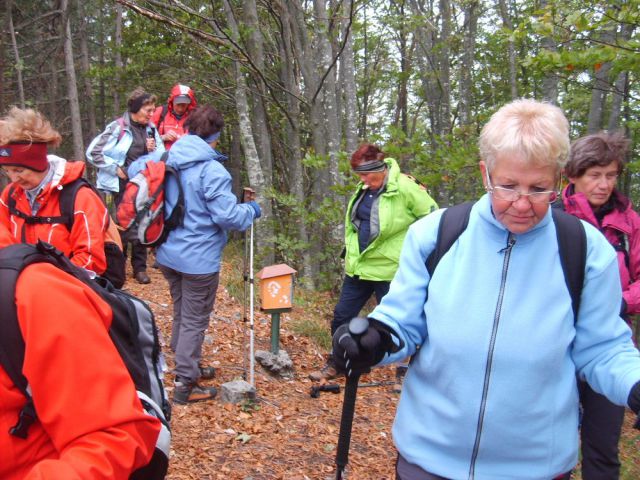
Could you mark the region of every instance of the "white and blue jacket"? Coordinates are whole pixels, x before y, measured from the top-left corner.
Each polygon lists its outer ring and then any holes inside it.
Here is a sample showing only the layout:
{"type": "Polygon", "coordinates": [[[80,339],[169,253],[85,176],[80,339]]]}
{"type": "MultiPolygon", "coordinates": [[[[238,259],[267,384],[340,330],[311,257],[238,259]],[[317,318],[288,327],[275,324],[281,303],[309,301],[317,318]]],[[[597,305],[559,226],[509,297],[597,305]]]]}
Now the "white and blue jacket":
{"type": "MultiPolygon", "coordinates": [[[[127,153],[133,140],[133,135],[130,128],[131,121],[129,113],[125,112],[122,117],[122,122],[115,120],[108,124],[104,131],[93,139],[86,151],[86,157],[89,163],[98,168],[96,185],[98,189],[113,192],[119,192],[119,179],[116,173],[117,168],[124,165],[127,153]]],[[[156,146],[156,152],[162,152],[166,149],[156,127],[150,123],[147,127],[147,133],[153,130],[156,146]]]]}
{"type": "MultiPolygon", "coordinates": [[[[184,196],[185,210],[183,226],[175,229],[170,232],[166,241],[156,249],[157,262],[182,273],[193,274],[211,274],[219,271],[222,251],[227,241],[227,230],[244,230],[250,226],[257,214],[255,209],[249,204],[238,203],[236,196],[232,193],[231,176],[220,161],[226,159],[197,135],[185,135],[173,144],[167,159],[167,164],[179,171],[184,196]]],[[[169,204],[175,197],[175,188],[168,182],[166,194],[169,204]]]]}
{"type": "Polygon", "coordinates": [[[474,204],[467,229],[440,261],[431,279],[424,264],[435,245],[442,209],[411,225],[401,253],[400,265],[387,294],[370,316],[390,326],[404,342],[404,348],[381,362],[390,363],[415,354],[405,380],[393,428],[394,443],[406,460],[431,473],[454,479],[499,480],[515,479],[548,480],[575,467],[578,456],[578,397],[576,374],[617,405],[626,405],[631,388],[640,378],[640,357],[631,340],[631,331],[619,316],[621,289],[615,252],[602,234],[584,222],[588,244],[584,287],[578,319],[575,325],[571,302],[560,262],[555,229],[550,210],[541,222],[525,234],[513,235],[493,216],[488,194],[474,204]]]}

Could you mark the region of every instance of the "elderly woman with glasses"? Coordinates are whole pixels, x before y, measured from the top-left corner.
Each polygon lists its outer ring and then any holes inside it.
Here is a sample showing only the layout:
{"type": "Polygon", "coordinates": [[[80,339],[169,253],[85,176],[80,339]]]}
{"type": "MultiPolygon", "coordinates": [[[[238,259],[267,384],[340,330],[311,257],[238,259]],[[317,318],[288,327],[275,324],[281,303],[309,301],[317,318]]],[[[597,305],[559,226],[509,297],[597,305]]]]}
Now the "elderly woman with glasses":
{"type": "MultiPolygon", "coordinates": [[[[622,288],[621,316],[628,320],[628,315],[640,314],[640,216],[633,210],[629,199],[616,189],[617,179],[623,170],[629,142],[621,133],[600,132],[579,138],[573,143],[570,156],[564,171],[570,182],[563,191],[561,204],[567,212],[588,222],[600,230],[616,251],[622,288]]],[[[624,408],[614,404],[602,395],[596,392],[585,382],[580,382],[580,399],[583,409],[581,427],[582,473],[583,479],[615,480],[619,478],[620,466],[618,455],[618,446],[624,415],[624,408]]]]}
{"type": "MultiPolygon", "coordinates": [[[[561,261],[556,226],[549,204],[558,197],[556,186],[569,152],[569,126],[564,114],[556,106],[531,100],[517,100],[499,109],[480,133],[480,173],[487,193],[472,205],[467,225],[430,275],[425,263],[437,243],[442,209],[411,225],[403,246],[399,268],[386,295],[364,325],[361,318],[335,331],[333,357],[347,373],[364,371],[371,366],[395,362],[413,354],[399,403],[392,434],[399,453],[396,469],[399,480],[446,479],[568,479],[578,459],[578,392],[576,374],[613,402],[640,411],[640,357],[631,340],[631,331],[619,316],[621,291],[615,251],[596,229],[582,221],[574,226],[585,232],[586,255],[580,307],[575,316],[561,261]]],[[[557,217],[572,220],[559,211],[557,217]]]]}

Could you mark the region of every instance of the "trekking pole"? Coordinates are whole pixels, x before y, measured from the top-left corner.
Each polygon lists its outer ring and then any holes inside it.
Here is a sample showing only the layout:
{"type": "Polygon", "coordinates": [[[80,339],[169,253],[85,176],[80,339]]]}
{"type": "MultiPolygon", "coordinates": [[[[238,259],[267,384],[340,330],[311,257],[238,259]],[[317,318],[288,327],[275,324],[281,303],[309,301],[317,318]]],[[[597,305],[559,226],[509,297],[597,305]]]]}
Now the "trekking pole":
{"type": "MultiPolygon", "coordinates": [[[[244,242],[243,271],[243,342],[243,353],[246,347],[246,326],[248,322],[247,310],[248,290],[249,289],[248,282],[248,259],[249,253],[248,234],[246,229],[244,232],[244,242]]],[[[243,379],[247,382],[247,361],[246,356],[244,352],[242,356],[243,360],[243,379]]]]}
{"type": "MultiPolygon", "coordinates": [[[[338,443],[336,455],[336,480],[343,480],[345,467],[348,463],[348,458],[355,407],[356,396],[361,373],[356,373],[349,370],[346,373],[346,381],[343,402],[338,443]]],[[[351,320],[349,324],[349,330],[352,336],[360,336],[367,330],[369,321],[365,318],[357,317],[351,320]]]]}
{"type": "Polygon", "coordinates": [[[250,363],[250,385],[255,388],[254,371],[255,367],[254,362],[254,282],[253,269],[254,251],[253,247],[254,239],[254,228],[252,223],[250,227],[249,258],[249,289],[250,293],[249,297],[250,309],[250,363]]]}

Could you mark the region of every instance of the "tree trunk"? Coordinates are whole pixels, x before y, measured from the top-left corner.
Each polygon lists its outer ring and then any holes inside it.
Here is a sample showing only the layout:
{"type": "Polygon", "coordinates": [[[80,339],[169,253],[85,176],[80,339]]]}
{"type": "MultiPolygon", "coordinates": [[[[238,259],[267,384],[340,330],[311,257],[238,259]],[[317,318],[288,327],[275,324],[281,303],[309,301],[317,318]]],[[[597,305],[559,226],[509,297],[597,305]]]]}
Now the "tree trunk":
{"type": "Polygon", "coordinates": [[[67,81],[67,88],[72,130],[74,158],[76,160],[84,160],[84,145],[82,131],[82,125],[77,87],[71,33],[69,9],[69,0],[62,0],[61,5],[63,21],[61,27],[64,40],[63,44],[65,63],[65,69],[67,81]]]}
{"type": "MultiPolygon", "coordinates": [[[[245,166],[250,186],[256,191],[262,211],[261,221],[257,223],[256,244],[265,261],[273,260],[273,247],[271,242],[273,238],[272,217],[272,209],[270,199],[265,196],[272,186],[269,182],[271,178],[271,170],[267,173],[262,170],[266,167],[261,163],[256,144],[250,114],[249,103],[247,97],[247,85],[239,61],[233,61],[236,86],[235,92],[236,108],[238,115],[240,141],[244,152],[245,166]]],[[[240,37],[237,24],[229,0],[224,0],[224,7],[228,26],[231,32],[231,38],[237,43],[240,37]]]]}
{"type": "MultiPolygon", "coordinates": [[[[252,95],[250,100],[251,110],[252,132],[264,178],[264,186],[271,186],[273,182],[273,161],[271,135],[268,123],[267,107],[265,101],[267,94],[264,84],[261,78],[254,74],[252,78],[258,94],[252,95]]],[[[247,52],[253,63],[261,72],[265,72],[265,55],[262,36],[259,24],[256,4],[255,0],[245,0],[243,4],[244,22],[250,33],[247,37],[247,52]]],[[[261,225],[261,231],[265,247],[267,244],[266,239],[273,240],[273,230],[272,226],[263,221],[261,225]]],[[[264,248],[262,252],[264,261],[269,264],[274,263],[275,259],[273,245],[269,245],[269,248],[264,248]]],[[[272,219],[272,208],[270,199],[263,197],[261,204],[264,209],[265,218],[272,219]]]]}
{"type": "Polygon", "coordinates": [[[459,113],[461,126],[465,126],[470,124],[472,120],[473,89],[473,76],[472,76],[475,54],[475,47],[479,9],[479,4],[477,0],[473,0],[465,4],[464,11],[465,24],[464,41],[460,74],[460,100],[459,113]]]}
{"type": "Polygon", "coordinates": [[[7,5],[6,3],[10,37],[15,60],[15,66],[17,78],[17,82],[20,105],[23,110],[26,106],[24,86],[22,75],[23,65],[21,61],[14,27],[12,9],[12,0],[7,0],[7,5]]]}
{"type": "Polygon", "coordinates": [[[281,65],[280,75],[286,91],[286,104],[290,117],[290,121],[286,123],[285,140],[288,150],[286,161],[290,175],[288,176],[290,192],[294,195],[297,201],[297,206],[293,210],[293,215],[299,216],[293,220],[297,226],[298,239],[302,247],[302,262],[301,275],[303,283],[309,287],[314,287],[313,263],[309,246],[309,236],[306,219],[306,211],[307,200],[304,187],[304,170],[302,162],[302,155],[303,149],[301,143],[299,121],[301,117],[301,111],[300,100],[301,94],[296,74],[296,62],[293,46],[293,34],[291,28],[292,20],[290,16],[288,6],[279,3],[279,12],[282,24],[281,65]]]}
{"type": "Polygon", "coordinates": [[[118,117],[122,114],[121,105],[120,93],[119,93],[121,81],[121,73],[123,69],[123,62],[121,53],[122,41],[123,6],[117,2],[116,7],[115,44],[114,46],[115,52],[115,57],[114,61],[115,67],[114,82],[115,88],[113,90],[113,111],[114,117],[118,117]]]}
{"type": "MultiPolygon", "coordinates": [[[[400,71],[397,80],[398,86],[396,106],[393,123],[393,125],[401,130],[405,135],[408,135],[408,86],[410,63],[409,57],[410,55],[408,48],[408,34],[407,30],[404,1],[400,2],[397,14],[399,23],[397,37],[398,52],[400,57],[400,71]]],[[[399,159],[403,170],[407,169],[407,165],[403,164],[402,159],[399,159]]]]}
{"type": "MultiPolygon", "coordinates": [[[[507,49],[508,47],[509,78],[509,82],[511,97],[512,101],[518,98],[517,73],[517,55],[515,45],[515,40],[510,36],[508,40],[507,49]]],[[[507,0],[498,0],[498,6],[504,27],[509,33],[513,33],[513,25],[506,1],[507,0]]]]}
{"type": "Polygon", "coordinates": [[[609,117],[608,126],[608,131],[614,131],[619,129],[623,102],[624,102],[624,94],[628,80],[628,72],[620,72],[615,83],[615,88],[612,94],[611,108],[609,117]]]}
{"type": "Polygon", "coordinates": [[[83,87],[84,103],[86,111],[88,131],[85,140],[89,141],[97,135],[97,130],[95,106],[92,84],[88,74],[90,67],[90,57],[88,44],[87,23],[84,0],[77,0],[78,18],[80,23],[79,34],[79,38],[81,54],[81,67],[83,82],[83,87]]]}
{"type": "MultiPolygon", "coordinates": [[[[625,99],[625,93],[627,89],[629,75],[629,71],[623,71],[618,74],[612,94],[611,106],[608,124],[608,131],[614,131],[619,129],[623,103],[625,99]]],[[[635,26],[630,24],[624,24],[620,35],[622,42],[627,42],[631,37],[635,26]]]]}
{"type": "Polygon", "coordinates": [[[441,87],[439,120],[438,121],[440,126],[439,131],[440,135],[449,133],[451,122],[451,100],[450,96],[451,92],[450,81],[450,47],[452,23],[452,16],[450,0],[440,0],[440,8],[442,19],[441,30],[442,30],[439,48],[440,83],[441,87]]]}
{"type": "Polygon", "coordinates": [[[353,153],[358,148],[357,121],[357,88],[355,78],[355,71],[353,45],[353,26],[351,17],[354,0],[351,0],[346,7],[343,15],[342,25],[343,39],[346,43],[340,59],[340,82],[344,96],[343,102],[344,112],[344,125],[345,147],[347,154],[353,153]]]}
{"type": "Polygon", "coordinates": [[[58,73],[59,61],[51,61],[49,67],[50,65],[50,80],[48,83],[49,100],[48,116],[50,121],[57,125],[58,109],[58,104],[56,100],[60,97],[59,88],[58,73]]]}
{"type": "Polygon", "coordinates": [[[368,121],[369,99],[370,95],[368,78],[370,73],[369,62],[368,29],[367,4],[365,3],[362,8],[363,23],[362,28],[363,42],[362,75],[365,80],[362,86],[361,104],[362,104],[359,123],[359,137],[365,140],[368,136],[368,121]]]}
{"type": "MultiPolygon", "coordinates": [[[[558,104],[558,91],[559,77],[552,67],[549,71],[545,72],[542,82],[542,99],[555,104],[558,104]]],[[[558,48],[557,42],[555,38],[554,39],[552,35],[543,37],[541,40],[540,47],[545,50],[552,52],[557,52],[558,48]]],[[[540,0],[540,9],[543,10],[547,7],[549,0],[540,0]]]]}

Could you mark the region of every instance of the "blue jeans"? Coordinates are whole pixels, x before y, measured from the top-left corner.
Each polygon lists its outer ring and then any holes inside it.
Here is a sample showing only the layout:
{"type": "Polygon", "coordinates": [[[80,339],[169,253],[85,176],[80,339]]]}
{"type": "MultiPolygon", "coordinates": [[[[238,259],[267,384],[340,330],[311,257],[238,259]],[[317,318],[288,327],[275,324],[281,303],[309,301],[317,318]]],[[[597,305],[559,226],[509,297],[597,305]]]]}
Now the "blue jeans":
{"type": "Polygon", "coordinates": [[[331,325],[331,334],[333,335],[339,326],[349,322],[351,318],[356,317],[369,299],[374,293],[379,304],[381,299],[389,291],[390,282],[386,281],[380,281],[362,280],[356,277],[345,275],[339,299],[334,310],[334,316],[331,325]]]}

